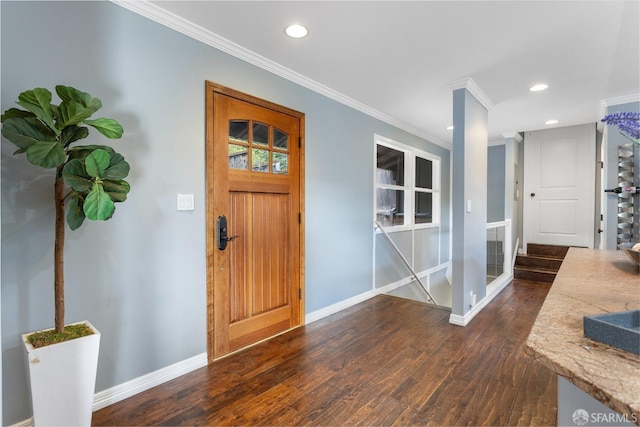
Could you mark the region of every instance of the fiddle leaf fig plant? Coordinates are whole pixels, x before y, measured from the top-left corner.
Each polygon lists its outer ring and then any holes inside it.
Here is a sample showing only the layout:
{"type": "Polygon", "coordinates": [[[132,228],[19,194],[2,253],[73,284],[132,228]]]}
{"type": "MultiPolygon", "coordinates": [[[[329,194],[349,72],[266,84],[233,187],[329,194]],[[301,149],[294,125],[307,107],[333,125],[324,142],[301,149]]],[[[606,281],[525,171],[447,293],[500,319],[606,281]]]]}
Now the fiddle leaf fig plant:
{"type": "Polygon", "coordinates": [[[47,169],[55,168],[54,190],[55,210],[54,280],[55,300],[55,332],[62,333],[64,329],[64,255],[65,219],[71,230],[79,228],[87,218],[91,220],[108,220],[113,216],[116,203],[125,201],[130,190],[130,184],[125,180],[130,168],[124,157],[108,145],[71,145],[89,136],[91,127],[108,139],[120,139],[123,134],[123,128],[116,120],[107,118],[90,119],[102,106],[101,100],[72,87],[60,85],[54,88],[61,101],[58,105],[52,103],[52,93],[46,88],[37,88],[20,93],[16,103],[24,109],[8,108],[1,116],[2,136],[17,146],[16,154],[25,154],[28,161],[34,165],[47,169]]]}

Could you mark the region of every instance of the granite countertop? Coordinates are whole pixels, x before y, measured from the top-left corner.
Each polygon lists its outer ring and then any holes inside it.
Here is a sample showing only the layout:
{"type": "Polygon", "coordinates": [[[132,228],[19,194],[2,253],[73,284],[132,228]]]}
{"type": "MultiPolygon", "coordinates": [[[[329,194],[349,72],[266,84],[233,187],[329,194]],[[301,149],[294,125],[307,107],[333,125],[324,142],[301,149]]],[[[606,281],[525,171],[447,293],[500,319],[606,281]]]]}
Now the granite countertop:
{"type": "Polygon", "coordinates": [[[527,352],[546,366],[607,406],[631,419],[630,413],[640,414],[640,356],[585,338],[583,332],[583,316],[640,309],[640,269],[620,251],[606,251],[578,248],[570,248],[553,283],[527,340],[527,352]]]}

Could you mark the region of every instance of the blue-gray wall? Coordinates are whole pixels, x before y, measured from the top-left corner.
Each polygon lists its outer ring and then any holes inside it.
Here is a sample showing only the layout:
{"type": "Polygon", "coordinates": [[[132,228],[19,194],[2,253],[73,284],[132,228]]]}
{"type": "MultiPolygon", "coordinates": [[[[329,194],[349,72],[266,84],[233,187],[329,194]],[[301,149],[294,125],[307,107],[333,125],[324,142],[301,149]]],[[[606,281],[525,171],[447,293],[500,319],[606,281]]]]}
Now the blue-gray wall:
{"type": "MultiPolygon", "coordinates": [[[[96,390],[101,391],[206,351],[205,226],[204,197],[205,181],[205,83],[206,79],[306,113],[306,309],[309,313],[373,289],[373,196],[374,132],[442,157],[442,254],[449,254],[449,151],[244,62],[108,2],[1,2],[2,110],[13,106],[19,92],[38,86],[52,89],[56,84],[69,84],[103,99],[102,116],[118,119],[126,129],[124,139],[113,144],[132,165],[130,199],[118,205],[115,217],[105,223],[89,223],[67,236],[66,255],[67,321],[90,320],[103,333],[96,390]],[[195,193],[196,210],[192,212],[176,212],[176,193],[195,193]]],[[[31,166],[23,157],[14,157],[12,144],[2,141],[2,333],[4,408],[3,425],[15,423],[30,416],[20,333],[53,326],[53,231],[52,174],[31,166]]]]}
{"type": "Polygon", "coordinates": [[[486,295],[487,249],[487,177],[488,135],[488,110],[466,89],[453,90],[453,149],[452,166],[453,170],[452,191],[452,210],[453,214],[452,247],[452,315],[463,316],[470,310],[472,301],[470,292],[475,294],[479,303],[486,295]],[[470,212],[467,210],[469,202],[471,206],[470,212]]]}
{"type": "Polygon", "coordinates": [[[505,217],[505,200],[506,196],[505,191],[505,145],[488,146],[487,188],[487,222],[493,222],[504,221],[505,217]]]}

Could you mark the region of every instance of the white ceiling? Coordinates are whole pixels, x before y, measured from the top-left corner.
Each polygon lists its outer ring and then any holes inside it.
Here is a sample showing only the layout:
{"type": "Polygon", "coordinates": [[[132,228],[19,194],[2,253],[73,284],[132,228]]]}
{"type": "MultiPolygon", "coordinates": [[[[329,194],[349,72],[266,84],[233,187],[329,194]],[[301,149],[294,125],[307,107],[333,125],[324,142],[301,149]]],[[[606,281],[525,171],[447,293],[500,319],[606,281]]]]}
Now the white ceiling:
{"type": "Polygon", "coordinates": [[[452,121],[452,81],[470,77],[494,106],[489,110],[489,140],[497,140],[510,133],[545,128],[545,121],[554,118],[563,126],[595,122],[601,118],[603,102],[615,103],[640,100],[640,1],[593,0],[589,1],[478,1],[155,1],[146,3],[157,11],[174,14],[183,19],[181,26],[192,25],[196,34],[213,34],[242,47],[245,54],[269,62],[308,84],[335,91],[334,98],[377,111],[446,146],[452,142],[452,132],[445,129],[452,121]],[[295,40],[285,36],[284,27],[292,23],[304,24],[310,31],[308,37],[295,40]],[[531,93],[527,89],[537,82],[545,82],[550,86],[545,92],[531,93]]]}

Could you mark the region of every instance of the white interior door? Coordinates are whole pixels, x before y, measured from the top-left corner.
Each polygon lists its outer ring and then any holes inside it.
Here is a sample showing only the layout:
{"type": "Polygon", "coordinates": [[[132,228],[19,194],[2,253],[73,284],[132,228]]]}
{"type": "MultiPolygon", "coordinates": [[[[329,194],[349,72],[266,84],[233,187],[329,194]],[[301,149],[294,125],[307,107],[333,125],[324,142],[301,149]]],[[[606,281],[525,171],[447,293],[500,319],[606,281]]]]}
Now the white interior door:
{"type": "Polygon", "coordinates": [[[595,148],[595,123],[554,129],[526,132],[524,144],[524,208],[523,229],[525,248],[527,243],[553,244],[594,248],[595,208],[595,148]]]}

